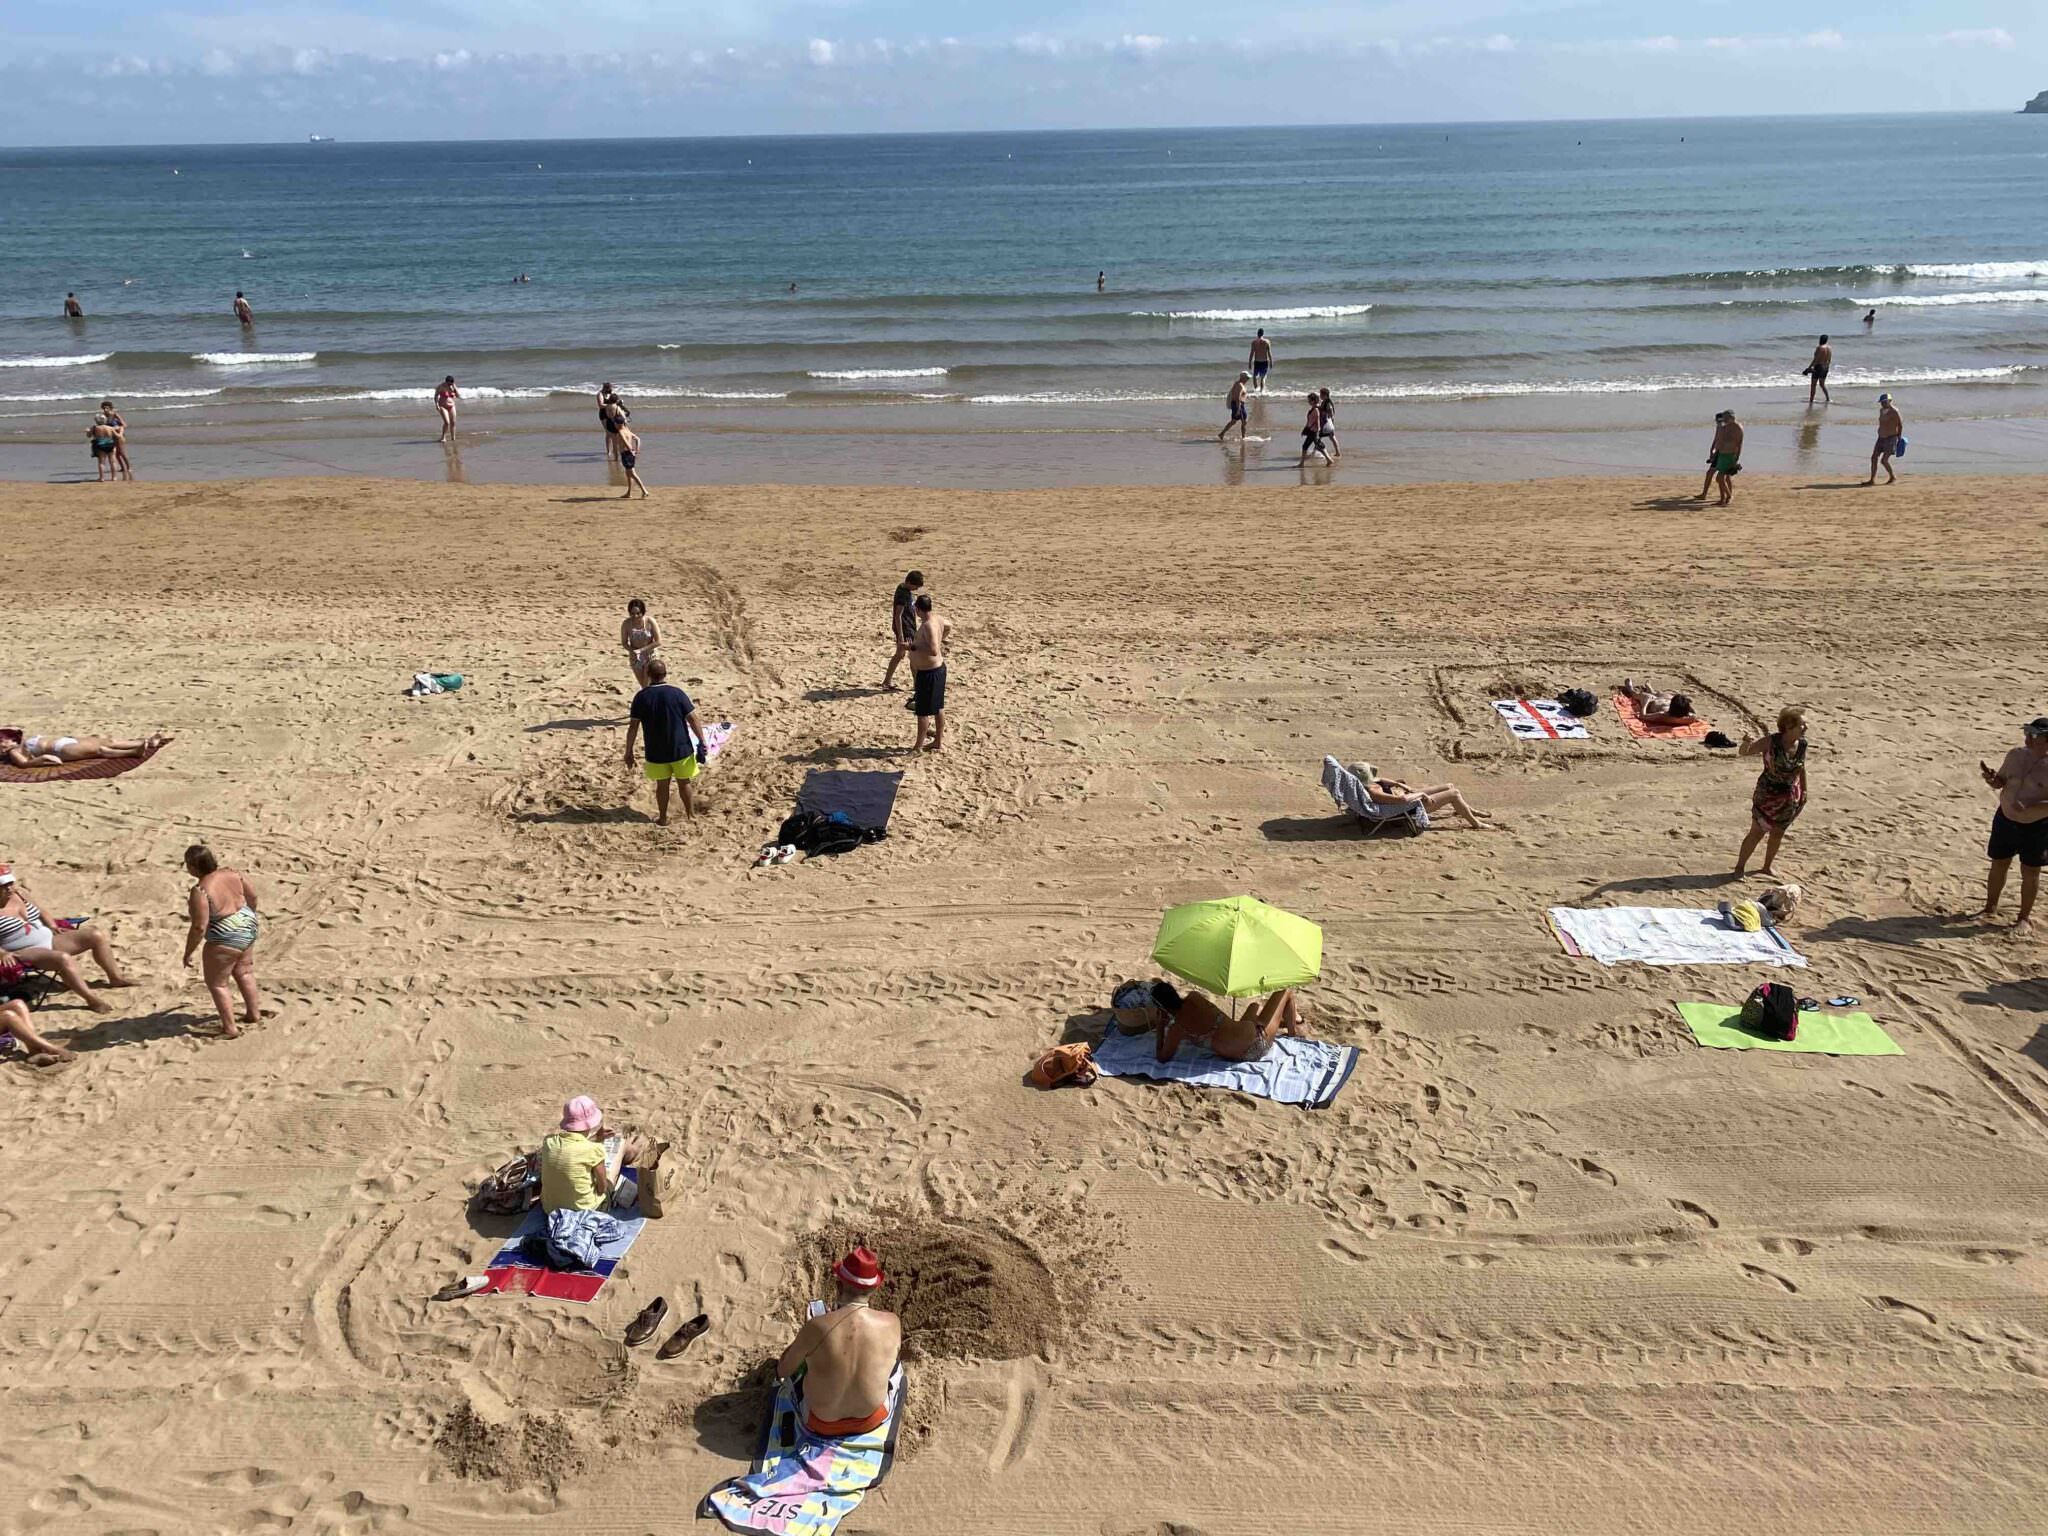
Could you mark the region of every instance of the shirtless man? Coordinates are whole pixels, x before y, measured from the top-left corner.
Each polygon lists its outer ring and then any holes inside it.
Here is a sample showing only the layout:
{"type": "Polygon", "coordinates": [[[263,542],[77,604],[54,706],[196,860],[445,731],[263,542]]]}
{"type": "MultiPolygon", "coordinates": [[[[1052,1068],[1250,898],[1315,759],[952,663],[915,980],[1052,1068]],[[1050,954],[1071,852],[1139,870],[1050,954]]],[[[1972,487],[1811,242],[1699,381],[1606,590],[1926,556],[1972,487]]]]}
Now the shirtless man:
{"type": "Polygon", "coordinates": [[[1896,476],[1892,468],[1892,457],[1903,446],[1903,421],[1888,392],[1878,395],[1879,415],[1876,439],[1871,458],[1870,476],[1864,484],[1875,485],[1878,468],[1883,467],[1887,477],[1887,484],[1895,483],[1896,476]]]}
{"type": "Polygon", "coordinates": [[[66,319],[77,319],[85,317],[81,305],[73,292],[67,292],[63,312],[66,319]]]}
{"type": "Polygon", "coordinates": [[[895,648],[892,657],[885,670],[883,689],[894,689],[893,677],[898,666],[911,651],[917,637],[918,623],[915,605],[917,596],[923,586],[924,578],[921,571],[912,570],[897,587],[892,598],[890,629],[895,648]]]}
{"type": "Polygon", "coordinates": [[[945,720],[944,709],[947,677],[945,643],[950,631],[950,620],[935,614],[933,597],[925,593],[915,601],[918,628],[909,654],[913,673],[913,697],[910,704],[917,717],[916,734],[912,751],[926,750],[924,741],[928,720],[932,725],[932,737],[929,749],[935,752],[942,749],[945,720]]]}
{"type": "Polygon", "coordinates": [[[235,296],[233,307],[234,314],[243,328],[252,327],[254,322],[253,311],[243,292],[238,290],[235,296]]]}
{"type": "Polygon", "coordinates": [[[1987,920],[1996,916],[2012,861],[2017,856],[2022,866],[2020,905],[2014,927],[2028,927],[2036,900],[2042,867],[2048,863],[2048,716],[2034,718],[2023,727],[2023,745],[2010,751],[1997,771],[1980,761],[1980,771],[1987,785],[1998,791],[1999,797],[1987,850],[1991,862],[1983,917],[1987,920]]]}
{"type": "Polygon", "coordinates": [[[1249,360],[1254,390],[1262,395],[1265,391],[1267,378],[1273,362],[1273,349],[1263,329],[1259,328],[1250,349],[1249,360]]]}
{"type": "Polygon", "coordinates": [[[636,471],[640,447],[640,440],[637,434],[621,420],[617,426],[615,434],[619,442],[619,462],[627,477],[628,487],[621,499],[631,499],[634,487],[639,489],[643,500],[647,498],[649,492],[636,471]]]}
{"type": "Polygon", "coordinates": [[[1827,335],[1823,334],[1820,338],[1805,372],[1810,381],[1808,407],[1813,407],[1816,391],[1825,402],[1832,404],[1826,381],[1832,365],[1832,348],[1827,335]]]}
{"type": "Polygon", "coordinates": [[[1235,1061],[1253,1061],[1264,1057],[1279,1034],[1300,1035],[1303,1015],[1291,988],[1276,991],[1237,1019],[1200,994],[1183,997],[1171,984],[1161,981],[1151,985],[1152,1001],[1166,1013],[1168,1022],[1159,1028],[1154,1054],[1159,1062],[1171,1061],[1182,1043],[1201,1043],[1218,1056],[1235,1061]]]}
{"type": "Polygon", "coordinates": [[[1238,430],[1241,448],[1244,443],[1248,419],[1246,396],[1251,377],[1249,372],[1241,371],[1232,385],[1227,397],[1229,420],[1217,436],[1219,443],[1226,437],[1233,426],[1238,430]]]}
{"type": "Polygon", "coordinates": [[[1708,462],[1707,481],[1697,499],[1706,500],[1708,484],[1718,485],[1721,491],[1718,506],[1728,506],[1732,500],[1733,475],[1739,472],[1744,431],[1731,409],[1717,414],[1715,431],[1708,462]]]}
{"type": "Polygon", "coordinates": [[[776,1364],[778,1382],[803,1372],[801,1391],[806,1428],[812,1436],[831,1439],[862,1435],[876,1430],[888,1419],[890,1383],[896,1369],[902,1341],[901,1319],[873,1306],[874,1294],[886,1279],[875,1253],[857,1246],[834,1265],[835,1299],[833,1306],[809,1318],[776,1364]]]}

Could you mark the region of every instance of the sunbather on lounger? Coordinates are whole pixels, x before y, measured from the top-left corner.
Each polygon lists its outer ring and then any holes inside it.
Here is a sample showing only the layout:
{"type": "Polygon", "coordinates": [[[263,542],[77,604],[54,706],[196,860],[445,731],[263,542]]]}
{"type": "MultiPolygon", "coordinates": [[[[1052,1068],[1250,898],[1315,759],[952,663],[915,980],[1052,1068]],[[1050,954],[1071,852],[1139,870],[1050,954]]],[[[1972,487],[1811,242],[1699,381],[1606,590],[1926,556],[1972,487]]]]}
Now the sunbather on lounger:
{"type": "Polygon", "coordinates": [[[1638,684],[1631,679],[1625,679],[1622,690],[1637,706],[1639,717],[1645,724],[1655,726],[1682,726],[1696,723],[1698,718],[1693,712],[1690,698],[1683,693],[1659,694],[1646,683],[1638,684]]]}
{"type": "Polygon", "coordinates": [[[1454,786],[1447,784],[1415,788],[1402,781],[1379,778],[1374,766],[1368,763],[1348,764],[1349,770],[1359,781],[1375,804],[1404,808],[1419,804],[1433,816],[1447,809],[1454,810],[1471,828],[1480,829],[1487,825],[1481,814],[1474,810],[1454,786]]]}
{"type": "Polygon", "coordinates": [[[1235,1018],[1199,993],[1184,998],[1171,984],[1161,981],[1151,985],[1152,1000],[1167,1014],[1167,1022],[1159,1028],[1155,1051],[1157,1061],[1171,1061],[1182,1043],[1201,1043],[1215,1054],[1228,1060],[1251,1061],[1264,1057],[1279,1034],[1299,1035],[1303,1014],[1291,988],[1274,992],[1254,1008],[1235,1018]]]}
{"type": "Polygon", "coordinates": [[[60,764],[102,758],[129,758],[142,756],[154,748],[169,743],[171,737],[160,734],[138,741],[118,741],[99,736],[33,735],[14,728],[0,728],[0,760],[16,767],[60,764]]]}
{"type": "Polygon", "coordinates": [[[813,1302],[814,1311],[776,1364],[778,1381],[804,1370],[802,1390],[806,1427],[813,1436],[843,1438],[876,1431],[887,1419],[890,1382],[896,1368],[902,1340],[902,1325],[897,1315],[873,1307],[874,1294],[886,1279],[876,1255],[865,1247],[856,1247],[834,1265],[835,1299],[829,1310],[813,1302]]]}

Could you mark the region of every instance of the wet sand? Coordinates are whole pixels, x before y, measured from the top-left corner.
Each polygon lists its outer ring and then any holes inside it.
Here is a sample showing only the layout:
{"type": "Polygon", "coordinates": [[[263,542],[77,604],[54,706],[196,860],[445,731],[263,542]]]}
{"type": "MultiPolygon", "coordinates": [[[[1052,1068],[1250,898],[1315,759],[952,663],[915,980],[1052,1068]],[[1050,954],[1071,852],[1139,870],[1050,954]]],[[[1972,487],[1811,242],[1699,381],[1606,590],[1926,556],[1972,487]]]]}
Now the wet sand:
{"type": "Polygon", "coordinates": [[[342,479],[0,490],[15,553],[0,721],[177,735],[170,751],[115,782],[0,789],[9,859],[52,912],[94,914],[145,980],[104,1024],[62,1000],[37,1016],[80,1060],[51,1074],[10,1062],[3,1314],[9,1530],[670,1531],[752,1452],[759,1400],[747,1374],[786,1341],[823,1232],[888,1231],[920,1260],[911,1452],[845,1529],[917,1536],[1263,1536],[1415,1530],[1618,1532],[1730,1519],[1755,1531],[2031,1531],[2048,1518],[2047,939],[1975,925],[1991,801],[1974,771],[2042,710],[2044,481],[1916,475],[1891,491],[1831,490],[1826,476],[1746,476],[1733,514],[1700,515],[1663,476],[1276,494],[1247,490],[658,489],[628,514],[585,490],[342,479]],[[1672,1002],[1739,998],[1765,974],[1729,967],[1609,969],[1562,954],[1542,921],[1551,903],[1705,905],[1764,883],[1726,884],[1754,769],[1697,746],[1630,741],[1605,709],[1586,743],[1516,744],[1486,710],[1496,690],[1610,685],[1624,673],[1693,680],[1733,734],[1798,699],[1812,710],[1812,803],[1786,842],[1803,994],[1857,994],[1906,1054],[1860,1059],[1698,1049],[1672,1002]],[[1020,1077],[1045,1045],[1094,1028],[1113,985],[1140,975],[1163,907],[1250,890],[1324,926],[1311,1030],[1363,1054],[1327,1111],[1126,1080],[1040,1094],[1020,1077]],[[676,1196],[595,1304],[423,1299],[492,1253],[503,1227],[466,1216],[468,1188],[581,1092],[676,1141],[676,1196]],[[692,827],[655,830],[648,789],[617,764],[631,679],[615,642],[626,596],[639,593],[704,710],[739,723],[692,827]],[[184,845],[199,837],[260,883],[268,925],[257,959],[278,1016],[228,1042],[180,955],[184,845]],[[878,694],[889,588],[915,564],[958,624],[947,752],[911,762],[902,696],[878,694]],[[837,861],[750,869],[812,766],[905,770],[889,839],[837,861]],[[1364,842],[1316,786],[1323,752],[1462,787],[1502,828],[1364,842]],[[657,1293],[714,1328],[674,1364],[621,1346],[623,1324],[657,1293]],[[399,696],[428,667],[469,678],[451,698],[399,696]]]}

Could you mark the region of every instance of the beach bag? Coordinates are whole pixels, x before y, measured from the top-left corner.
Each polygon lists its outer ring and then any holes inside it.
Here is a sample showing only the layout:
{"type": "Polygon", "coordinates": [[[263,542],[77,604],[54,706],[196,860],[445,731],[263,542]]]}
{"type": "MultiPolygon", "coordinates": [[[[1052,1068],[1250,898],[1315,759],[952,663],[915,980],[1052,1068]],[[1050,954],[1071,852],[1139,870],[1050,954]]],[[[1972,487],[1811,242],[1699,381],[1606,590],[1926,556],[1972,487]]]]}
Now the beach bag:
{"type": "Polygon", "coordinates": [[[814,812],[800,809],[791,814],[781,824],[774,839],[775,845],[792,846],[806,851],[808,841],[823,818],[814,812]]]}
{"type": "Polygon", "coordinates": [[[812,830],[808,845],[801,842],[797,845],[808,855],[836,855],[859,848],[866,841],[861,828],[844,813],[835,811],[822,819],[812,830]]]}
{"type": "Polygon", "coordinates": [[[1565,690],[1559,696],[1559,702],[1566,711],[1575,717],[1584,718],[1594,715],[1597,710],[1597,701],[1593,693],[1587,690],[1574,688],[1565,690]]]}
{"type": "Polygon", "coordinates": [[[458,673],[440,673],[431,675],[436,683],[445,691],[451,692],[460,690],[464,683],[463,675],[458,673]]]}
{"type": "Polygon", "coordinates": [[[1746,1030],[1774,1040],[1791,1041],[1796,1039],[1798,1023],[1798,1001],[1796,991],[1782,983],[1770,982],[1759,985],[1744,1003],[1740,1017],[1740,1025],[1746,1030]]]}
{"type": "Polygon", "coordinates": [[[479,1212],[501,1214],[521,1214],[538,1203],[540,1198],[539,1152],[517,1154],[507,1161],[479,1185],[472,1199],[472,1208],[479,1212]]]}
{"type": "Polygon", "coordinates": [[[673,1192],[673,1174],[663,1161],[657,1163],[652,1168],[639,1170],[637,1206],[640,1213],[652,1219],[665,1217],[666,1202],[673,1192]]]}
{"type": "Polygon", "coordinates": [[[1149,985],[1136,980],[1124,982],[1113,994],[1111,1006],[1116,1029],[1127,1035],[1139,1035],[1160,1027],[1167,1022],[1165,1012],[1153,999],[1149,985]]]}
{"type": "Polygon", "coordinates": [[[1094,1083],[1100,1074],[1093,1062],[1091,1047],[1084,1042],[1059,1046],[1045,1052],[1034,1065],[1029,1074],[1029,1081],[1036,1087],[1050,1089],[1066,1083],[1084,1086],[1094,1083]]]}
{"type": "Polygon", "coordinates": [[[1904,435],[1900,435],[1896,440],[1893,452],[1893,458],[1904,457],[1907,451],[1908,440],[1904,435]]]}

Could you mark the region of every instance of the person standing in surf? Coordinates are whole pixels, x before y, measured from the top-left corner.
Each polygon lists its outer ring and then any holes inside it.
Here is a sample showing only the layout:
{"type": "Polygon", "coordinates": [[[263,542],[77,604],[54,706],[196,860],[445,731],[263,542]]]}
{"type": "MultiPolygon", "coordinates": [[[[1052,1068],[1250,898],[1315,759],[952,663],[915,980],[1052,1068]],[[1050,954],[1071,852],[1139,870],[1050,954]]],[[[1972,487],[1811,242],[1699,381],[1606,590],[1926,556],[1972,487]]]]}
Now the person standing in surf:
{"type": "Polygon", "coordinates": [[[1879,415],[1876,439],[1870,461],[1870,475],[1864,484],[1875,485],[1878,469],[1882,466],[1887,477],[1886,484],[1896,483],[1896,476],[1891,465],[1894,455],[1903,452],[1906,444],[1903,432],[1903,420],[1889,392],[1878,395],[1879,415]]]}
{"type": "Polygon", "coordinates": [[[1273,348],[1263,328],[1259,328],[1250,348],[1249,359],[1253,390],[1261,394],[1265,393],[1267,380],[1273,361],[1273,348]]]}
{"type": "Polygon", "coordinates": [[[1252,376],[1249,372],[1241,371],[1228,392],[1227,401],[1229,416],[1225,426],[1217,435],[1217,441],[1222,442],[1234,426],[1239,433],[1240,447],[1244,444],[1248,421],[1248,410],[1246,400],[1247,388],[1252,376]]]}
{"type": "Polygon", "coordinates": [[[234,296],[233,311],[241,326],[245,328],[253,328],[254,320],[253,311],[243,292],[238,290],[234,296]]]}
{"type": "Polygon", "coordinates": [[[63,312],[65,319],[84,319],[84,311],[74,292],[67,292],[63,312]]]}
{"type": "Polygon", "coordinates": [[[1807,404],[1810,409],[1813,405],[1817,391],[1825,403],[1831,404],[1831,395],[1828,390],[1826,381],[1832,365],[1832,351],[1829,336],[1823,333],[1819,338],[1811,359],[1804,372],[1809,379],[1809,398],[1807,404]]]}
{"type": "Polygon", "coordinates": [[[455,440],[457,421],[457,404],[461,397],[454,375],[448,375],[434,391],[434,400],[443,425],[439,442],[449,443],[455,440]]]}
{"type": "Polygon", "coordinates": [[[1319,394],[1311,392],[1306,396],[1308,408],[1302,431],[1302,447],[1299,465],[1305,467],[1309,453],[1313,451],[1321,457],[1326,466],[1332,462],[1330,455],[1322,446],[1322,419],[1319,394]]]}

